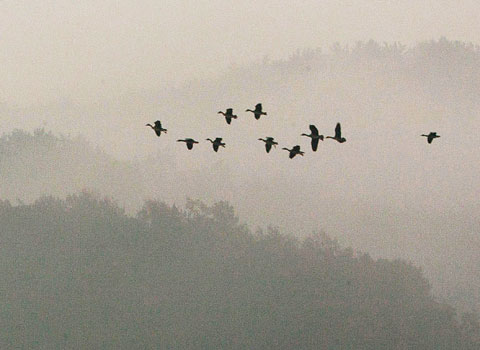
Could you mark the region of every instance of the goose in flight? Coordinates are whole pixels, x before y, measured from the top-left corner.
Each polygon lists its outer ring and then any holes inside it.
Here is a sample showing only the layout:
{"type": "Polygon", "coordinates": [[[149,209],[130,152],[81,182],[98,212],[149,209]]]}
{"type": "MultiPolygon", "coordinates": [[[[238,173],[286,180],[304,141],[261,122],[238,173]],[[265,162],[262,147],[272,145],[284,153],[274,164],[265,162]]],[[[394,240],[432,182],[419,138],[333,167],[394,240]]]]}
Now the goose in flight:
{"type": "Polygon", "coordinates": [[[300,150],[300,146],[298,144],[291,149],[286,148],[282,148],[282,150],[285,150],[290,152],[289,157],[290,159],[294,158],[298,154],[302,156],[304,155],[304,152],[300,150]]]}
{"type": "Polygon", "coordinates": [[[212,139],[208,138],[206,140],[211,142],[213,147],[214,151],[217,152],[220,146],[223,147],[225,147],[225,143],[222,142],[222,138],[217,137],[215,140],[210,140],[212,139]]]}
{"type": "Polygon", "coordinates": [[[191,138],[188,138],[184,139],[180,139],[176,141],[179,142],[185,142],[188,150],[190,150],[192,149],[194,144],[198,144],[199,142],[191,138]]]}
{"type": "Polygon", "coordinates": [[[259,138],[258,140],[265,142],[265,144],[266,152],[269,153],[272,147],[278,145],[278,144],[274,139],[273,137],[266,137],[266,139],[259,138]]]}
{"type": "Polygon", "coordinates": [[[424,134],[420,135],[426,137],[427,137],[427,141],[430,145],[432,142],[435,138],[439,138],[440,136],[435,132],[430,132],[428,135],[424,134]]]}
{"type": "Polygon", "coordinates": [[[221,111],[220,111],[216,114],[221,114],[225,117],[227,124],[231,124],[232,119],[237,119],[237,115],[233,115],[233,110],[232,108],[228,108],[225,113],[221,111]]]}
{"type": "Polygon", "coordinates": [[[246,108],[246,112],[250,112],[254,113],[255,119],[259,120],[262,115],[267,115],[267,113],[262,111],[262,105],[263,104],[259,103],[255,105],[255,110],[247,109],[246,108]]]}
{"type": "Polygon", "coordinates": [[[325,137],[328,138],[330,138],[335,140],[339,142],[340,143],[346,142],[346,140],[345,138],[341,136],[341,124],[339,123],[337,123],[335,130],[335,135],[334,137],[330,136],[325,137]]]}
{"type": "Polygon", "coordinates": [[[318,146],[319,140],[324,140],[324,136],[319,134],[318,130],[315,125],[310,125],[309,127],[311,131],[311,134],[308,134],[302,133],[301,136],[306,136],[311,138],[311,142],[312,150],[315,151],[316,151],[318,146]]]}
{"type": "Polygon", "coordinates": [[[155,132],[158,137],[160,137],[162,132],[167,133],[167,129],[162,128],[162,125],[160,121],[158,120],[154,122],[154,126],[150,124],[146,124],[146,126],[148,126],[152,128],[155,132]]]}

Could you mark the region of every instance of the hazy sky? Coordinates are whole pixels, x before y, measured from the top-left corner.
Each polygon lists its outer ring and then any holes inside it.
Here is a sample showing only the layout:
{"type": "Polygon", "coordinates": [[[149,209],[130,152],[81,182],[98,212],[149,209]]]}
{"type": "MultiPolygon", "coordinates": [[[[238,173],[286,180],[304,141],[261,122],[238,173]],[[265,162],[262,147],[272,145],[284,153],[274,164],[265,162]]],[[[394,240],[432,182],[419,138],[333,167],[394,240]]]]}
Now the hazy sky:
{"type": "Polygon", "coordinates": [[[61,100],[65,98],[84,100],[99,99],[124,93],[160,88],[171,83],[194,77],[202,77],[235,64],[261,59],[267,55],[271,58],[285,58],[297,49],[321,47],[326,48],[336,41],[346,43],[359,40],[398,41],[408,44],[441,37],[476,42],[480,31],[480,3],[476,0],[323,0],[287,1],[283,0],[247,1],[212,0],[208,1],[108,0],[101,1],[41,0],[2,0],[0,4],[0,103],[20,106],[61,100]]]}

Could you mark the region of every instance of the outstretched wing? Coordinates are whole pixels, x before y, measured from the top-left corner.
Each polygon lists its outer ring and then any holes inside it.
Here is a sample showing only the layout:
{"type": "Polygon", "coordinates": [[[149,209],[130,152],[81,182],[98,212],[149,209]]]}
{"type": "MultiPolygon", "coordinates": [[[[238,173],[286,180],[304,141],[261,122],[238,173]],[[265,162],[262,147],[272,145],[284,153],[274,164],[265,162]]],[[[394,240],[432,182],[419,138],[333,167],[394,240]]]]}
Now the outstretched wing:
{"type": "Polygon", "coordinates": [[[231,124],[231,122],[232,118],[229,116],[227,116],[225,117],[227,124],[231,124]]]}
{"type": "Polygon", "coordinates": [[[189,140],[188,142],[187,140],[187,149],[190,150],[193,148],[193,142],[189,140]]]}
{"type": "Polygon", "coordinates": [[[272,147],[272,144],[267,142],[265,145],[266,149],[266,152],[269,153],[272,147]]]}
{"type": "Polygon", "coordinates": [[[161,134],[161,129],[157,128],[154,129],[157,136],[160,136],[161,134]]]}
{"type": "Polygon", "coordinates": [[[340,139],[341,137],[341,124],[339,123],[337,123],[335,130],[335,138],[336,138],[340,139]]]}
{"type": "Polygon", "coordinates": [[[215,152],[217,152],[219,148],[219,144],[217,143],[213,143],[213,148],[215,152]]]}
{"type": "Polygon", "coordinates": [[[432,143],[432,142],[434,138],[432,134],[430,134],[429,136],[428,134],[427,140],[429,144],[432,143]]]}
{"type": "Polygon", "coordinates": [[[317,135],[319,134],[318,130],[315,125],[310,125],[309,127],[311,131],[312,135],[317,135]]]}
{"type": "Polygon", "coordinates": [[[226,114],[231,115],[233,114],[233,109],[232,108],[228,108],[226,111],[226,114]]]}
{"type": "Polygon", "coordinates": [[[259,114],[261,113],[254,112],[255,119],[258,120],[259,120],[261,115],[259,114]]]}
{"type": "Polygon", "coordinates": [[[319,139],[317,138],[312,138],[311,142],[312,150],[315,151],[316,151],[318,147],[319,139]]]}
{"type": "Polygon", "coordinates": [[[261,103],[257,103],[255,107],[256,111],[260,111],[261,113],[262,109],[262,104],[261,103]]]}
{"type": "Polygon", "coordinates": [[[296,152],[294,153],[300,152],[300,147],[301,146],[297,145],[293,147],[292,150],[292,151],[296,152]]]}

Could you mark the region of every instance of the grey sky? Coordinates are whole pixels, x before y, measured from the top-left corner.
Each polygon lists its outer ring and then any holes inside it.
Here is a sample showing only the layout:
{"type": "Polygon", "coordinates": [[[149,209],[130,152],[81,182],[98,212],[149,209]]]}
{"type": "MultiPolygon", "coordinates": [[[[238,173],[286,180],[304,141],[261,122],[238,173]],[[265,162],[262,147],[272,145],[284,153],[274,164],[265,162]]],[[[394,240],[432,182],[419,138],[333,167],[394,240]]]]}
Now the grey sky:
{"type": "Polygon", "coordinates": [[[480,29],[480,4],[474,0],[383,1],[379,0],[273,1],[183,1],[121,1],[5,0],[0,3],[0,103],[26,105],[56,101],[66,97],[87,101],[147,89],[155,89],[171,82],[179,82],[192,77],[204,77],[233,64],[263,59],[267,55],[271,58],[287,57],[295,50],[305,48],[328,47],[334,42],[348,43],[359,40],[398,41],[408,44],[445,36],[449,38],[476,42],[480,29]]]}

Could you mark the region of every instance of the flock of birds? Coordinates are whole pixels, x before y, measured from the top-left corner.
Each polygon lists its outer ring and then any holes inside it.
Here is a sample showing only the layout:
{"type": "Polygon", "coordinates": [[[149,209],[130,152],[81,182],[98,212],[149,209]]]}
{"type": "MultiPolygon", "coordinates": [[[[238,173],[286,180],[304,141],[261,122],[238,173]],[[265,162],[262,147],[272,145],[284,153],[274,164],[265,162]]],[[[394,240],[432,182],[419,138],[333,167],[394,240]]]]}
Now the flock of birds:
{"type": "MultiPolygon", "coordinates": [[[[315,125],[310,125],[310,134],[302,133],[301,136],[305,136],[311,138],[311,147],[314,152],[317,150],[319,142],[329,138],[335,140],[340,143],[346,142],[346,140],[342,135],[341,124],[337,123],[334,136],[327,136],[321,135],[315,125]]],[[[158,137],[160,137],[162,133],[167,133],[167,129],[162,127],[161,121],[157,120],[153,124],[145,124],[153,129],[158,137]]],[[[259,120],[262,115],[267,115],[267,113],[263,111],[261,102],[256,105],[254,110],[250,109],[246,109],[246,112],[252,112],[256,120],[259,120]]],[[[266,137],[265,139],[261,138],[257,140],[264,141],[266,152],[269,153],[272,148],[277,146],[278,144],[273,137],[266,137]]],[[[303,156],[305,152],[301,151],[300,146],[296,145],[289,149],[285,147],[281,149],[289,152],[289,158],[292,159],[297,155],[303,156]]],[[[225,118],[227,124],[230,125],[233,119],[237,119],[239,117],[233,114],[233,108],[229,108],[224,112],[219,110],[218,114],[222,114],[225,118]]],[[[222,137],[218,137],[213,140],[209,138],[205,140],[211,142],[214,151],[217,152],[220,147],[225,147],[222,137]]],[[[178,139],[177,142],[185,142],[188,150],[192,150],[194,145],[200,143],[192,138],[186,138],[184,139],[178,139]]],[[[422,134],[421,136],[426,137],[429,144],[436,138],[441,137],[435,132],[431,132],[428,134],[422,134]]]]}

